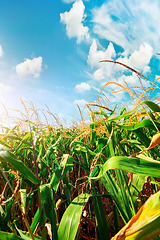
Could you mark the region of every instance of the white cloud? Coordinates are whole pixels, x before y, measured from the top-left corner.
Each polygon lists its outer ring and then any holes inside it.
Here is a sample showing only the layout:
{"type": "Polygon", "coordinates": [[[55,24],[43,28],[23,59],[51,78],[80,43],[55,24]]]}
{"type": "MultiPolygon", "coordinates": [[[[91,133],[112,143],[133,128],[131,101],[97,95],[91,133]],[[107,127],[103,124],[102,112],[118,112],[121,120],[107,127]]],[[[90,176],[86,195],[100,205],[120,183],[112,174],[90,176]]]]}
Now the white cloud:
{"type": "Polygon", "coordinates": [[[87,102],[83,99],[79,100],[76,99],[74,102],[74,104],[78,104],[80,107],[84,107],[85,106],[87,102]]]}
{"type": "Polygon", "coordinates": [[[105,75],[105,72],[103,68],[100,68],[96,70],[93,75],[95,76],[93,77],[97,80],[104,79],[105,75]]]}
{"type": "Polygon", "coordinates": [[[130,65],[134,68],[134,67],[139,69],[143,69],[147,64],[149,64],[151,58],[153,54],[153,49],[149,44],[145,43],[142,45],[141,45],[138,51],[136,49],[133,53],[129,58],[128,60],[130,65]]]}
{"type": "Polygon", "coordinates": [[[122,24],[118,24],[118,23],[113,21],[110,15],[109,6],[109,4],[104,4],[99,8],[95,8],[93,11],[93,22],[95,23],[94,26],[94,33],[98,34],[100,38],[106,39],[115,43],[118,45],[123,47],[124,49],[126,46],[130,46],[128,44],[128,42],[122,30],[122,24]]]}
{"type": "Polygon", "coordinates": [[[84,39],[89,40],[89,35],[88,30],[89,30],[87,26],[83,26],[82,22],[84,21],[85,17],[84,13],[85,7],[82,0],[77,0],[73,5],[70,11],[68,13],[67,11],[64,13],[60,13],[60,21],[65,24],[66,24],[66,29],[68,37],[71,38],[76,37],[77,39],[77,43],[81,43],[81,41],[86,40],[84,39]]]}
{"type": "MultiPolygon", "coordinates": [[[[104,51],[100,51],[102,50],[98,51],[97,49],[97,45],[96,40],[93,40],[93,42],[90,48],[87,62],[91,67],[91,68],[96,67],[100,67],[100,65],[99,61],[102,60],[106,60],[104,59],[111,60],[116,55],[115,50],[112,43],[110,42],[107,49],[104,51]]],[[[102,66],[102,63],[101,64],[102,66]]]]}
{"type": "Polygon", "coordinates": [[[145,1],[141,0],[131,0],[125,1],[113,0],[115,1],[109,0],[100,7],[96,7],[93,11],[94,33],[98,34],[99,38],[106,39],[115,43],[120,46],[124,49],[129,49],[130,54],[132,52],[145,42],[151,45],[155,49],[159,49],[160,36],[159,21],[160,3],[156,0],[149,0],[145,1]]]}
{"type": "Polygon", "coordinates": [[[0,94],[5,93],[10,93],[14,91],[15,90],[12,86],[7,84],[7,85],[3,83],[0,83],[0,94]]]}
{"type": "MultiPolygon", "coordinates": [[[[117,59],[117,61],[125,64],[133,68],[145,71],[148,69],[146,68],[150,61],[153,55],[153,49],[149,44],[145,43],[139,47],[139,50],[135,50],[129,57],[121,57],[117,59]]],[[[117,71],[118,69],[123,71],[126,69],[123,67],[118,65],[117,67],[117,71]]]]}
{"type": "Polygon", "coordinates": [[[143,69],[143,74],[147,74],[145,73],[151,72],[151,68],[149,66],[145,66],[143,69]]]}
{"type": "Polygon", "coordinates": [[[79,93],[86,91],[88,91],[92,88],[91,87],[88,83],[83,82],[81,83],[76,85],[75,87],[75,91],[79,93]]]}
{"type": "MultiPolygon", "coordinates": [[[[130,87],[140,87],[141,91],[142,90],[141,85],[142,82],[142,84],[145,87],[149,87],[151,86],[149,81],[145,80],[146,79],[141,79],[141,82],[140,84],[139,78],[138,78],[136,73],[132,72],[132,74],[127,76],[126,75],[122,75],[121,77],[114,79],[113,78],[111,82],[114,82],[119,84],[126,88],[128,84],[129,89],[130,87]],[[126,81],[127,85],[125,83],[126,81]]],[[[107,86],[108,91],[114,91],[121,90],[123,89],[119,86],[115,84],[111,84],[107,86]]],[[[135,92],[137,92],[138,88],[137,89],[135,88],[135,92]]],[[[116,94],[115,97],[117,94],[116,92],[116,94]]],[[[123,92],[125,92],[124,90],[123,92]]]]}
{"type": "Polygon", "coordinates": [[[1,44],[0,46],[0,56],[1,58],[4,54],[1,44]]]}
{"type": "MultiPolygon", "coordinates": [[[[98,85],[103,86],[108,82],[114,82],[120,84],[125,87],[127,87],[125,83],[126,82],[127,83],[129,87],[138,86],[141,88],[139,80],[136,74],[136,73],[130,71],[130,75],[125,76],[125,72],[122,76],[122,72],[124,72],[128,69],[118,64],[110,63],[100,63],[103,65],[99,65],[99,68],[94,72],[92,77],[93,81],[92,83],[92,87],[94,90],[96,86],[97,88],[97,83],[93,80],[98,80],[98,85]]],[[[116,61],[121,62],[135,69],[139,70],[140,73],[143,72],[143,74],[148,72],[150,71],[150,67],[148,65],[152,56],[153,56],[153,48],[148,44],[144,43],[144,44],[140,46],[138,50],[133,51],[133,53],[129,55],[127,51],[123,52],[120,56],[116,61]]],[[[108,93],[112,91],[122,90],[122,88],[115,84],[109,84],[105,89],[108,93]]],[[[124,91],[115,94],[115,98],[112,98],[112,102],[114,102],[116,98],[117,99],[116,101],[124,100],[125,102],[125,97],[127,96],[124,91]]],[[[150,87],[150,85],[148,81],[143,79],[141,79],[141,81],[144,87],[150,87]]],[[[96,58],[96,53],[97,49],[96,47],[94,52],[92,61],[90,65],[95,66],[93,59],[96,58]]],[[[111,52],[110,50],[110,57],[112,60],[112,52],[114,57],[115,56],[115,52],[113,47],[111,52]]],[[[109,56],[105,58],[109,60],[109,56]]],[[[104,55],[104,51],[100,51],[103,53],[104,55]]],[[[91,49],[90,47],[90,51],[91,53],[91,49]]],[[[118,53],[117,56],[119,55],[118,53]]]]}
{"type": "Polygon", "coordinates": [[[126,57],[128,57],[129,53],[129,49],[126,49],[122,54],[121,52],[121,56],[126,57]]]}
{"type": "MultiPolygon", "coordinates": [[[[92,88],[94,89],[100,86],[104,86],[105,83],[110,82],[118,83],[125,87],[125,82],[131,87],[140,85],[139,79],[135,73],[118,64],[110,63],[99,63],[99,60],[105,59],[108,60],[114,60],[123,63],[145,75],[151,71],[150,67],[152,56],[159,50],[160,35],[159,22],[160,3],[156,0],[147,0],[144,4],[144,0],[131,0],[125,1],[113,0],[108,0],[99,7],[95,7],[92,12],[93,32],[99,36],[96,37],[110,41],[110,46],[106,49],[97,49],[98,42],[94,40],[90,48],[87,63],[92,67],[96,68],[92,76],[92,88]],[[113,44],[116,46],[115,44],[123,48],[116,54],[113,44]],[[110,51],[107,51],[109,47],[110,51]]],[[[110,84],[105,87],[105,94],[106,94],[114,90],[118,90],[122,89],[115,84],[110,84]]],[[[124,100],[128,98],[124,91],[114,94],[117,101],[124,100]]],[[[150,82],[142,78],[141,81],[144,87],[150,87],[150,82]]],[[[134,89],[136,93],[138,89],[134,89]]],[[[115,99],[112,99],[113,102],[115,99]]]]}
{"type": "Polygon", "coordinates": [[[136,73],[132,73],[132,75],[126,76],[127,75],[123,75],[118,79],[118,83],[121,84],[121,85],[126,87],[125,83],[124,85],[124,80],[128,85],[129,86],[137,86],[139,81],[137,76],[136,73]]]}
{"type": "MultiPolygon", "coordinates": [[[[126,51],[121,54],[121,56],[115,61],[123,63],[132,68],[141,72],[143,71],[143,75],[144,74],[151,71],[149,66],[148,65],[153,55],[153,49],[150,45],[145,43],[146,44],[141,45],[139,49],[140,50],[135,50],[129,57],[126,51]]],[[[100,64],[96,66],[99,67],[94,73],[93,75],[94,79],[98,80],[99,81],[105,78],[107,78],[105,79],[111,81],[115,80],[112,78],[114,77],[122,72],[123,72],[128,69],[118,64],[108,63],[100,63],[100,64]]],[[[93,55],[93,59],[92,57],[92,54],[89,53],[88,60],[90,56],[91,60],[92,59],[92,62],[90,59],[90,65],[92,66],[96,65],[94,61],[94,57],[96,60],[96,54],[94,50],[93,55]]],[[[112,59],[111,53],[113,53],[113,56],[115,56],[115,52],[113,47],[111,52],[110,50],[110,56],[103,57],[107,59],[107,60],[112,59]]],[[[105,53],[101,51],[98,52],[104,53],[102,55],[105,53]]],[[[105,52],[106,54],[107,52],[108,48],[105,52]]],[[[91,53],[91,49],[90,47],[90,51],[91,53]]],[[[125,75],[121,76],[124,77],[125,75]]]]}
{"type": "Polygon", "coordinates": [[[17,65],[16,66],[16,71],[19,77],[22,78],[27,76],[31,76],[30,75],[35,77],[35,78],[39,77],[42,70],[42,57],[38,57],[36,58],[31,59],[33,60],[29,59],[25,59],[25,61],[17,65]]]}

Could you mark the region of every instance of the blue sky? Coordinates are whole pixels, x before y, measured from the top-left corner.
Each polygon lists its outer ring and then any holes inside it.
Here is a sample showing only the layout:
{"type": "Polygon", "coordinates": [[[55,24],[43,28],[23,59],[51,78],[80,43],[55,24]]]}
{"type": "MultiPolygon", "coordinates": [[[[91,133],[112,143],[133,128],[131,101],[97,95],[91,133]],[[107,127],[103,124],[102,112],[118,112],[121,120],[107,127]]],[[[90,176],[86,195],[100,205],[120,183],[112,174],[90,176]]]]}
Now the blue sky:
{"type": "MultiPolygon", "coordinates": [[[[99,92],[107,81],[114,82],[125,86],[124,79],[129,86],[139,86],[139,81],[136,75],[121,66],[110,63],[99,63],[99,61],[105,59],[117,61],[124,63],[135,69],[152,81],[160,76],[160,57],[156,53],[160,52],[160,30],[159,26],[160,4],[159,0],[129,0],[125,1],[111,0],[60,0],[56,1],[46,0],[30,0],[26,1],[14,0],[0,0],[0,100],[8,110],[12,108],[22,110],[23,107],[20,101],[20,97],[25,101],[32,101],[36,108],[41,108],[47,110],[45,105],[46,103],[52,113],[57,115],[60,119],[64,119],[68,122],[72,122],[73,116],[80,118],[76,103],[83,109],[86,102],[90,101],[96,101],[99,92]]],[[[130,101],[128,95],[123,91],[113,94],[111,92],[119,90],[118,86],[114,84],[109,84],[104,90],[105,95],[111,101],[105,103],[109,108],[113,104],[130,101]]],[[[150,83],[142,78],[142,82],[145,87],[149,87],[150,83]]],[[[1,113],[5,110],[0,106],[1,113]]]]}

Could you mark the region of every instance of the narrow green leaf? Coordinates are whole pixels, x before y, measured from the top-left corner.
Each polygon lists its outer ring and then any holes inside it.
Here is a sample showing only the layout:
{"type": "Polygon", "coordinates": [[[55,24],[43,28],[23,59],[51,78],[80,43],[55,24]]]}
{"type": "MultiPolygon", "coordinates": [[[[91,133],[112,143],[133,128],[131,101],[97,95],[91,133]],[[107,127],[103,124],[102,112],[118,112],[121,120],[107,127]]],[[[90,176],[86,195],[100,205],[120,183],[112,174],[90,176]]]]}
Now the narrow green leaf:
{"type": "Polygon", "coordinates": [[[110,171],[107,171],[103,176],[101,179],[106,189],[110,195],[112,199],[113,199],[118,210],[119,211],[124,222],[126,224],[130,219],[127,213],[126,208],[123,201],[122,193],[120,188],[117,184],[115,178],[111,175],[110,171]]]}
{"type": "MultiPolygon", "coordinates": [[[[145,146],[148,148],[151,142],[150,138],[147,137],[149,136],[145,135],[147,134],[143,132],[142,129],[137,129],[139,130],[134,130],[135,133],[145,146]]],[[[160,157],[160,154],[158,149],[157,148],[157,147],[153,148],[149,150],[154,153],[158,156],[160,157]]]]}
{"type": "Polygon", "coordinates": [[[135,202],[139,195],[140,191],[141,191],[145,181],[147,180],[147,176],[141,175],[133,174],[133,178],[132,182],[133,181],[131,189],[131,194],[134,202],[135,202]]]}
{"type": "MultiPolygon", "coordinates": [[[[32,240],[32,239],[29,233],[24,231],[22,231],[16,227],[16,228],[22,239],[27,240],[32,240]]],[[[34,240],[42,240],[42,238],[36,235],[34,235],[34,240]]]]}
{"type": "Polygon", "coordinates": [[[38,207],[36,214],[34,216],[31,226],[31,231],[34,233],[36,230],[38,226],[38,223],[40,227],[43,227],[45,225],[47,218],[45,214],[43,207],[42,210],[41,215],[40,217],[39,209],[38,207]]]}
{"type": "Polygon", "coordinates": [[[5,160],[11,164],[12,166],[16,168],[16,170],[17,170],[28,179],[35,184],[39,184],[39,181],[37,177],[26,167],[24,163],[16,158],[8,149],[9,148],[3,147],[5,146],[0,145],[0,161],[4,161],[5,160]]]}
{"type": "Polygon", "coordinates": [[[119,169],[124,170],[128,172],[132,172],[137,174],[151,176],[156,177],[160,177],[160,163],[159,161],[140,159],[142,158],[132,158],[121,156],[117,156],[111,158],[103,164],[98,176],[99,177],[91,178],[92,179],[96,179],[94,180],[101,178],[102,181],[108,192],[111,196],[115,203],[125,223],[127,223],[133,215],[132,211],[132,207],[129,200],[124,201],[124,197],[123,194],[124,190],[121,190],[121,184],[119,187],[116,183],[115,180],[112,176],[108,170],[113,169],[119,169]],[[130,205],[130,209],[132,214],[129,214],[128,209],[126,201],[128,201],[128,205],[130,205]]]}
{"type": "Polygon", "coordinates": [[[50,221],[52,230],[52,239],[57,240],[58,240],[57,229],[57,225],[56,225],[57,223],[55,211],[55,205],[52,191],[50,187],[48,186],[50,185],[41,185],[40,187],[40,191],[42,195],[42,199],[45,212],[45,213],[47,217],[50,221]]]}
{"type": "Polygon", "coordinates": [[[158,105],[151,101],[144,101],[142,102],[141,103],[141,104],[145,104],[146,105],[152,110],[155,112],[160,112],[160,107],[158,105]]]}
{"type": "Polygon", "coordinates": [[[118,217],[119,217],[116,206],[117,205],[113,204],[113,212],[114,226],[114,234],[115,234],[119,231],[118,222],[118,217]]]}
{"type": "Polygon", "coordinates": [[[109,234],[108,223],[107,225],[106,215],[105,213],[103,204],[101,200],[101,197],[97,196],[98,197],[93,197],[93,206],[94,210],[98,225],[97,227],[98,231],[99,240],[108,240],[110,239],[109,234]]]}
{"type": "Polygon", "coordinates": [[[2,133],[1,132],[0,137],[12,139],[10,140],[17,140],[21,141],[22,139],[17,136],[18,135],[12,134],[4,134],[2,133]]]}
{"type": "Polygon", "coordinates": [[[70,205],[68,207],[64,213],[59,226],[58,231],[58,240],[74,240],[77,232],[78,226],[80,222],[80,218],[82,213],[82,211],[88,201],[88,200],[91,195],[92,194],[84,193],[74,199],[70,205]]]}
{"type": "Polygon", "coordinates": [[[60,181],[63,168],[61,166],[55,170],[52,176],[52,178],[50,184],[53,190],[56,192],[60,181]]]}
{"type": "Polygon", "coordinates": [[[128,222],[128,224],[123,227],[112,239],[113,240],[118,240],[116,239],[123,240],[125,239],[128,240],[134,239],[139,240],[150,240],[154,238],[155,237],[159,236],[160,232],[160,191],[151,196],[139,210],[135,216],[128,222]]]}
{"type": "Polygon", "coordinates": [[[125,210],[127,215],[129,218],[130,220],[135,214],[134,207],[131,201],[132,200],[131,197],[130,192],[128,186],[128,184],[125,178],[126,177],[124,172],[120,170],[115,170],[115,173],[117,180],[119,188],[120,188],[121,193],[120,197],[121,195],[120,201],[122,201],[125,210]]]}
{"type": "Polygon", "coordinates": [[[61,161],[60,165],[55,171],[52,176],[52,178],[50,184],[53,190],[56,192],[59,185],[60,180],[64,178],[63,177],[73,166],[73,157],[68,154],[64,154],[61,161]]]}
{"type": "Polygon", "coordinates": [[[20,189],[21,203],[22,212],[25,214],[26,212],[26,189],[20,189]]]}
{"type": "Polygon", "coordinates": [[[0,144],[6,147],[10,148],[11,147],[5,140],[1,139],[0,142],[0,144]]]}
{"type": "Polygon", "coordinates": [[[0,231],[0,239],[3,240],[21,240],[24,239],[14,234],[0,231]]]}
{"type": "Polygon", "coordinates": [[[137,174],[150,176],[155,177],[160,177],[160,162],[155,160],[153,160],[141,159],[140,156],[136,158],[132,158],[123,156],[116,156],[111,158],[103,164],[98,176],[99,177],[91,178],[94,179],[98,179],[102,177],[106,172],[107,171],[111,169],[120,169],[125,171],[130,172],[137,174]]]}
{"type": "Polygon", "coordinates": [[[129,112],[114,118],[110,118],[106,121],[108,122],[113,121],[120,120],[126,117],[128,117],[133,114],[133,113],[141,104],[145,104],[146,105],[152,110],[155,112],[160,112],[160,107],[156,104],[154,102],[148,101],[143,101],[137,105],[129,112]]]}
{"type": "Polygon", "coordinates": [[[12,210],[13,202],[14,202],[12,198],[5,206],[5,211],[6,211],[5,213],[2,207],[0,209],[1,214],[0,215],[0,230],[3,231],[7,231],[8,226],[10,229],[10,224],[9,220],[10,220],[12,214],[12,210]]]}
{"type": "Polygon", "coordinates": [[[157,128],[156,130],[155,126],[156,125],[158,129],[160,130],[160,123],[156,121],[154,121],[155,124],[154,126],[153,122],[149,119],[144,119],[146,120],[142,120],[141,122],[135,124],[125,125],[116,124],[117,126],[123,129],[128,130],[130,131],[139,129],[140,128],[146,127],[153,130],[157,131],[157,128]]]}
{"type": "Polygon", "coordinates": [[[36,230],[38,226],[40,216],[39,215],[39,209],[38,207],[36,214],[35,213],[30,229],[31,227],[31,231],[34,233],[36,230]]]}

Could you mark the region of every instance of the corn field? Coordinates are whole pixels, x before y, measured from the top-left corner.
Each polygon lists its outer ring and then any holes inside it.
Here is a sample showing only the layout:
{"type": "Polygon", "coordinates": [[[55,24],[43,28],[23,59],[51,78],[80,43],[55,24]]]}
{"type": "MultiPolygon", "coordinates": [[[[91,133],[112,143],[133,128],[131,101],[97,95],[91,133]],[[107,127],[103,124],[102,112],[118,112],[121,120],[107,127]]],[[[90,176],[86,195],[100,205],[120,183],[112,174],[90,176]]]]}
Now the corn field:
{"type": "Polygon", "coordinates": [[[148,93],[154,91],[155,86],[144,88],[140,79],[144,76],[136,72],[140,85],[138,89],[120,86],[121,90],[129,93],[134,104],[128,111],[127,106],[117,110],[116,106],[112,109],[99,100],[104,88],[110,84],[117,84],[108,82],[100,92],[97,103],[88,103],[87,107],[91,118],[91,124],[86,124],[80,109],[81,120],[82,124],[79,126],[63,127],[55,116],[57,123],[56,127],[48,123],[46,118],[47,124],[41,124],[37,109],[32,106],[29,110],[23,101],[25,112],[13,128],[1,126],[2,132],[0,138],[0,239],[27,240],[47,239],[58,240],[75,240],[92,239],[103,240],[160,239],[160,154],[159,150],[160,138],[160,109],[158,102],[148,100],[148,93]]]}

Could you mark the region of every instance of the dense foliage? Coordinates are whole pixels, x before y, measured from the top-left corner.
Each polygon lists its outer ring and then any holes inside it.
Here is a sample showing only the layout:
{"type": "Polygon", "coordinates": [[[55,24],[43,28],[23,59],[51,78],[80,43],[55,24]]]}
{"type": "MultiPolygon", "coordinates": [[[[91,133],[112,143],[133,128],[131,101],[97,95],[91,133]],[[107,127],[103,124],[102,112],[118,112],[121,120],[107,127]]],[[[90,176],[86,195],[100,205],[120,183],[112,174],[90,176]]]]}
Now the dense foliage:
{"type": "Polygon", "coordinates": [[[158,239],[160,232],[160,194],[159,190],[160,170],[160,153],[158,147],[160,140],[160,108],[156,103],[147,100],[141,101],[129,111],[125,108],[121,109],[119,115],[116,115],[116,108],[112,111],[99,104],[90,104],[92,122],[87,127],[83,122],[82,126],[65,128],[61,125],[54,127],[50,125],[42,126],[36,122],[31,121],[27,110],[27,116],[25,122],[25,128],[21,128],[20,123],[11,129],[5,127],[5,132],[0,134],[0,203],[0,239],[46,239],[63,240],[86,239],[158,239]],[[98,110],[91,110],[91,106],[98,107],[98,110]]]}

